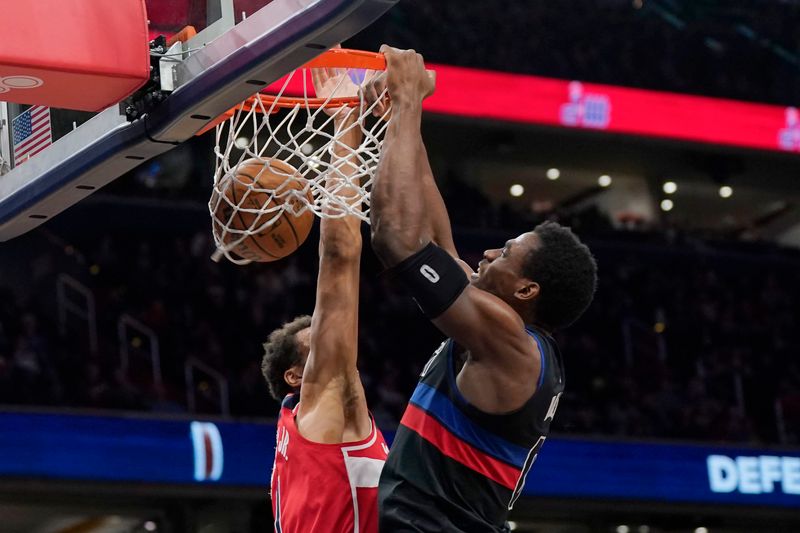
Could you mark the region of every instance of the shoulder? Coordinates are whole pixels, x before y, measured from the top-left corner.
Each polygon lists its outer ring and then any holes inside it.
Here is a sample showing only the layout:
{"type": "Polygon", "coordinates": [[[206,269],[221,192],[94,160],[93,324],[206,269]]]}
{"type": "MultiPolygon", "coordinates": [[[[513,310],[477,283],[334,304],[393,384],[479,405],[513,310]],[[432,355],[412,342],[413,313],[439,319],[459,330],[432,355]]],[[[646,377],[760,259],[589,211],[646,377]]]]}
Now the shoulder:
{"type": "Polygon", "coordinates": [[[281,403],[280,410],[282,415],[286,411],[294,411],[298,406],[300,402],[300,395],[296,393],[292,393],[285,396],[281,403]]]}

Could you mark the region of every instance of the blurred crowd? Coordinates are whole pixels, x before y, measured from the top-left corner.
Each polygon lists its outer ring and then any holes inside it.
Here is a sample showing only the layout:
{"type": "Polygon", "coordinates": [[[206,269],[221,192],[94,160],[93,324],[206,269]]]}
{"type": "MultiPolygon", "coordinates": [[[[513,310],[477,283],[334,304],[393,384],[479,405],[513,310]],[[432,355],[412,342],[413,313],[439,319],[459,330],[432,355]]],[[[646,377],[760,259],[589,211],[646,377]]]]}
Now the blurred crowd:
{"type": "Polygon", "coordinates": [[[800,7],[797,3],[774,0],[762,2],[720,2],[713,0],[575,0],[568,2],[536,2],[513,0],[500,3],[480,2],[402,0],[384,18],[349,42],[348,46],[373,48],[375,42],[386,42],[395,46],[416,49],[432,62],[610,84],[756,101],[795,105],[800,87],[800,45],[795,29],[800,21],[800,7]]]}
{"type": "MultiPolygon", "coordinates": [[[[315,231],[297,253],[280,262],[243,267],[211,261],[212,245],[206,214],[197,210],[178,223],[180,210],[154,206],[139,212],[137,227],[96,227],[96,220],[114,220],[115,205],[74,208],[88,222],[58,236],[46,228],[0,246],[0,404],[180,412],[223,412],[225,391],[215,372],[226,380],[232,416],[273,417],[277,410],[260,373],[261,344],[272,330],[293,317],[313,311],[317,255],[315,231]],[[63,311],[55,292],[58,275],[68,275],[92,291],[99,342],[92,344],[84,317],[63,311]],[[156,334],[160,356],[161,382],[154,377],[150,339],[143,331],[130,330],[120,339],[117,322],[124,314],[136,319],[156,334]],[[186,361],[200,362],[189,369],[188,379],[186,361]]],[[[800,301],[800,255],[768,245],[703,241],[663,232],[622,232],[591,222],[595,215],[567,220],[591,246],[600,264],[600,287],[591,309],[576,325],[557,336],[566,360],[567,389],[553,427],[556,433],[739,442],[798,442],[800,421],[800,330],[795,302],[800,301]]],[[[390,288],[380,276],[379,265],[367,244],[362,260],[360,366],[371,409],[384,428],[397,424],[421,367],[443,338],[421,315],[411,300],[390,288]]],[[[459,247],[466,261],[475,264],[485,248],[493,247],[534,223],[482,205],[478,193],[455,187],[448,194],[459,247]]],[[[64,299],[80,304],[80,295],[66,291],[64,299]]]]}

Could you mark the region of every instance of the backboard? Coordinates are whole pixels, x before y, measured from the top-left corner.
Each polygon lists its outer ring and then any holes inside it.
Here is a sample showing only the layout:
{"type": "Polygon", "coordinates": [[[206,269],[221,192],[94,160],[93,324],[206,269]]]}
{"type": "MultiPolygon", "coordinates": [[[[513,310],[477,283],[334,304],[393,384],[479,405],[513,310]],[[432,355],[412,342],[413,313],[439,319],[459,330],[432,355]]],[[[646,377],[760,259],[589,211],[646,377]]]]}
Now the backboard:
{"type": "MultiPolygon", "coordinates": [[[[236,21],[235,9],[239,8],[238,21],[267,4],[271,0],[236,0],[232,2],[221,0],[145,0],[148,19],[149,39],[153,40],[162,35],[169,38],[189,27],[201,34],[200,40],[209,41],[234,25],[236,21]]],[[[60,139],[86,122],[98,113],[85,112],[54,108],[50,108],[47,117],[43,117],[43,110],[37,113],[33,111],[36,116],[28,119],[24,127],[21,123],[27,119],[26,113],[33,106],[21,104],[0,102],[0,121],[6,115],[10,126],[0,142],[0,156],[7,166],[3,169],[0,162],[0,175],[36,156],[50,144],[60,139]],[[14,132],[24,130],[29,122],[32,130],[39,126],[40,133],[31,137],[28,141],[15,143],[14,132]],[[49,127],[49,131],[43,131],[49,127]]],[[[18,133],[16,141],[22,141],[18,133]]]]}
{"type": "Polygon", "coordinates": [[[0,102],[0,242],[27,232],[143,162],[169,150],[191,138],[217,116],[325,50],[359,32],[390,8],[398,0],[146,0],[150,40],[162,35],[168,39],[191,25],[192,29],[181,34],[189,39],[155,49],[151,43],[151,67],[158,76],[131,98],[97,113],[50,109],[0,102]]]}

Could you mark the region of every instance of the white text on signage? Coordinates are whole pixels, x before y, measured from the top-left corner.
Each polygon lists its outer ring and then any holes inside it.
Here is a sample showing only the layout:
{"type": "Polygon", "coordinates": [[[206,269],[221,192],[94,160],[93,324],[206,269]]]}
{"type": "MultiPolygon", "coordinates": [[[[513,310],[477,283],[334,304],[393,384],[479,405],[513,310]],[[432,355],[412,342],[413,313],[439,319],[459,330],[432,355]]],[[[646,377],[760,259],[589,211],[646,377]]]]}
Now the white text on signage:
{"type": "Polygon", "coordinates": [[[727,493],[738,492],[744,494],[759,494],[780,491],[786,494],[800,495],[800,457],[773,456],[767,455],[730,457],[723,455],[710,455],[707,459],[707,463],[710,489],[717,493],[727,493]]]}

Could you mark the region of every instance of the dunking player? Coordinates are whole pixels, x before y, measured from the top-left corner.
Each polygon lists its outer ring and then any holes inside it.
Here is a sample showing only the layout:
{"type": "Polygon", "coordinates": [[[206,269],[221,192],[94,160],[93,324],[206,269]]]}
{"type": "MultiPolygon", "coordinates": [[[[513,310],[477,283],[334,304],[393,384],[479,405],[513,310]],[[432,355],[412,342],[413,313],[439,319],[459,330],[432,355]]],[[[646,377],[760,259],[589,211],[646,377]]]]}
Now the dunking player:
{"type": "Polygon", "coordinates": [[[505,531],[507,516],[521,492],[527,475],[545,439],[564,386],[564,367],[551,333],[574,322],[590,304],[596,287],[596,263],[590,252],[568,228],[549,222],[504,243],[501,248],[486,251],[476,274],[456,254],[446,210],[431,173],[420,132],[422,101],[434,91],[434,83],[417,53],[383,47],[387,62],[386,79],[393,113],[371,195],[372,245],[393,278],[408,292],[437,327],[450,337],[427,363],[401,422],[380,481],[379,502],[381,532],[476,532],[505,531]]]}
{"type": "MultiPolygon", "coordinates": [[[[265,346],[262,368],[272,395],[282,403],[278,425],[275,458],[271,482],[272,503],[277,533],[378,533],[377,488],[380,473],[388,451],[383,437],[370,415],[357,369],[358,294],[361,247],[360,220],[352,215],[339,218],[323,218],[321,222],[320,257],[315,309],[312,317],[299,317],[271,334],[265,346]]],[[[343,174],[353,172],[347,149],[337,144],[333,153],[343,174]]],[[[355,148],[361,143],[361,131],[352,127],[341,140],[344,145],[355,148]]],[[[343,110],[335,115],[336,127],[343,128],[351,118],[343,110]]],[[[347,190],[337,192],[346,198],[347,190]]]]}

